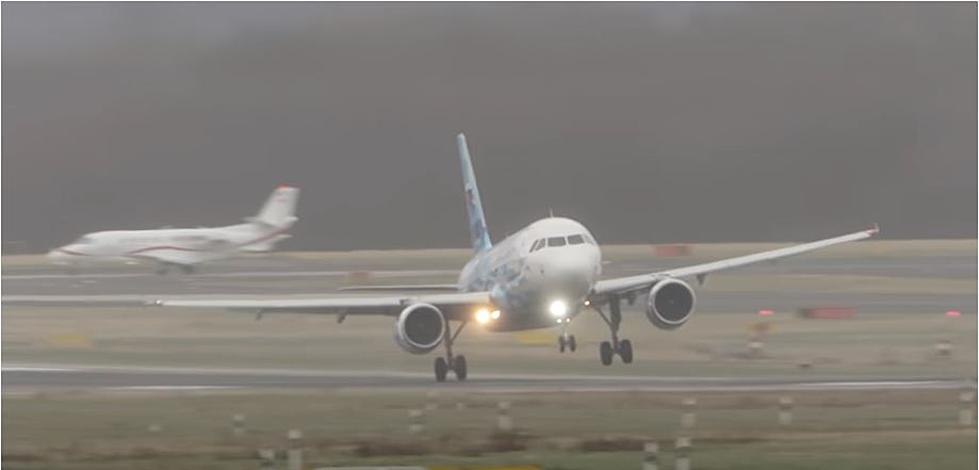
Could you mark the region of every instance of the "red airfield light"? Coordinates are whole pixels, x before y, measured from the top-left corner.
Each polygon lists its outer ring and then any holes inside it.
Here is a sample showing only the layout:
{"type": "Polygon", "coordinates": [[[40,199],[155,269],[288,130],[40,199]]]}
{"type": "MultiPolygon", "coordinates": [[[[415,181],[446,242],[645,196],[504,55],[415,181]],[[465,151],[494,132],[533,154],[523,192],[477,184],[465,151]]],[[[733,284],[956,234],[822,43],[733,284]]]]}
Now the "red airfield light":
{"type": "Polygon", "coordinates": [[[758,316],[769,317],[767,316],[772,316],[774,313],[774,311],[769,309],[763,309],[758,311],[758,316]]]}
{"type": "Polygon", "coordinates": [[[957,310],[949,310],[945,312],[945,316],[951,318],[956,318],[961,316],[961,312],[957,310]]]}

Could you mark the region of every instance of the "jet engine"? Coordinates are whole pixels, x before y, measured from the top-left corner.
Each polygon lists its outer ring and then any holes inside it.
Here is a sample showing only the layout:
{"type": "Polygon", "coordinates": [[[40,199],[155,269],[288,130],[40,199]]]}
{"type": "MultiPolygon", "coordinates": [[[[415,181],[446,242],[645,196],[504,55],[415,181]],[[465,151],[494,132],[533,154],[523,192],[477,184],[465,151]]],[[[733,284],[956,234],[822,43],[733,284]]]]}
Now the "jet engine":
{"type": "Polygon", "coordinates": [[[684,281],[677,279],[666,279],[656,283],[650,290],[646,308],[646,314],[650,322],[660,329],[672,330],[682,326],[688,319],[694,309],[695,301],[695,295],[693,289],[684,281]]]}
{"type": "Polygon", "coordinates": [[[405,308],[399,315],[395,325],[395,340],[400,347],[412,354],[424,354],[439,346],[443,338],[443,333],[446,326],[446,321],[441,311],[433,305],[422,303],[416,303],[405,308]]]}

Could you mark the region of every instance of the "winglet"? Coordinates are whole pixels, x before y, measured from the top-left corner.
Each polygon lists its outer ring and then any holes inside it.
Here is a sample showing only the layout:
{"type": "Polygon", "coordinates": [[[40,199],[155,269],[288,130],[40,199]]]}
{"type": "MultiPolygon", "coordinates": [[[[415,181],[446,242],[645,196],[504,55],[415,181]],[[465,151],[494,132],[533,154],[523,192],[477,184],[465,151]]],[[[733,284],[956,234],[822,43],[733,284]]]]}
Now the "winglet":
{"type": "Polygon", "coordinates": [[[475,176],[465,135],[461,133],[457,135],[457,145],[462,171],[471,239],[471,243],[475,252],[481,252],[490,249],[492,245],[489,237],[475,176]]]}

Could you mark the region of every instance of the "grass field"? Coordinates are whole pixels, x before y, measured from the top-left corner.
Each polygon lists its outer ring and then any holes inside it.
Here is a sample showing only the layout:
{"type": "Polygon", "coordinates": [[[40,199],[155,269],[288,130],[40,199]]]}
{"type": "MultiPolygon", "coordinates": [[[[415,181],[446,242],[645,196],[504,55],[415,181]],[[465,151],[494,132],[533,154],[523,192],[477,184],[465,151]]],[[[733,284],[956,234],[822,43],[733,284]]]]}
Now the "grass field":
{"type": "Polygon", "coordinates": [[[256,448],[285,448],[287,429],[302,429],[307,459],[317,465],[416,464],[436,465],[521,463],[568,469],[639,468],[642,443],[653,439],[661,444],[663,462],[669,464],[673,439],[682,434],[693,438],[695,468],[973,468],[976,451],[976,430],[957,426],[958,391],[796,393],[793,423],[784,427],[777,422],[776,394],[703,394],[698,396],[696,425],[687,431],[680,428],[683,395],[670,393],[466,394],[441,393],[432,399],[423,392],[374,392],[360,390],[331,392],[196,393],[168,394],[123,392],[112,394],[66,393],[33,394],[4,397],[4,464],[14,468],[247,468],[255,465],[256,448]],[[516,431],[505,435],[494,430],[498,400],[509,400],[516,431]],[[437,406],[425,414],[426,429],[419,436],[408,433],[409,410],[424,408],[428,402],[437,406]],[[245,415],[245,436],[232,434],[232,415],[245,415]]]}

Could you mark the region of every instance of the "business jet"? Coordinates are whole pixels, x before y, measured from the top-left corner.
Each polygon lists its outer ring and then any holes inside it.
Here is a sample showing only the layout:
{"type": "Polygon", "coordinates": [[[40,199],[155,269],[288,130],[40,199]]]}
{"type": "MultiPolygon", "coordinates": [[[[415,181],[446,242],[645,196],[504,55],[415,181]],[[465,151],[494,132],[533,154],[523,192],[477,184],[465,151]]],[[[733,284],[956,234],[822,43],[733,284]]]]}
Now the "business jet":
{"type": "Polygon", "coordinates": [[[413,354],[426,354],[443,345],[445,354],[434,359],[435,381],[443,382],[451,370],[459,381],[467,379],[467,357],[452,350],[458,337],[467,324],[474,323],[490,331],[513,331],[559,326],[558,349],[574,351],[577,346],[574,336],[567,334],[567,326],[578,315],[586,311],[596,312],[609,328],[609,340],[600,343],[600,362],[608,367],[617,355],[626,365],[633,361],[632,342],[619,336],[622,302],[630,304],[641,298],[646,316],[653,325],[664,330],[673,330],[685,324],[695,309],[695,292],[686,279],[693,278],[702,284],[709,273],[800,254],[843,243],[869,238],[879,232],[877,227],[824,240],[702,264],[619,278],[601,279],[602,256],[599,246],[587,228],[577,221],[562,217],[549,217],[536,221],[494,245],[489,236],[465,135],[457,136],[458,153],[461,163],[473,256],[458,275],[458,283],[451,285],[397,286],[369,286],[359,289],[369,291],[399,291],[365,296],[320,296],[308,298],[265,299],[155,300],[156,305],[176,307],[213,308],[253,311],[258,313],[283,312],[311,314],[337,314],[340,322],[349,315],[386,315],[394,318],[394,340],[402,349],[413,354]]]}
{"type": "Polygon", "coordinates": [[[236,256],[241,253],[254,253],[271,251],[277,243],[291,236],[286,233],[298,219],[294,214],[299,194],[299,188],[281,186],[274,190],[256,216],[246,218],[244,223],[214,228],[168,228],[152,230],[133,230],[103,231],[86,234],[71,243],[51,250],[46,256],[53,263],[73,267],[104,262],[128,262],[149,261],[158,264],[157,274],[165,274],[172,266],[191,274],[198,264],[236,256]]]}

